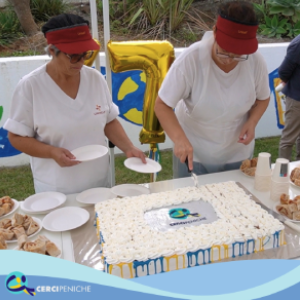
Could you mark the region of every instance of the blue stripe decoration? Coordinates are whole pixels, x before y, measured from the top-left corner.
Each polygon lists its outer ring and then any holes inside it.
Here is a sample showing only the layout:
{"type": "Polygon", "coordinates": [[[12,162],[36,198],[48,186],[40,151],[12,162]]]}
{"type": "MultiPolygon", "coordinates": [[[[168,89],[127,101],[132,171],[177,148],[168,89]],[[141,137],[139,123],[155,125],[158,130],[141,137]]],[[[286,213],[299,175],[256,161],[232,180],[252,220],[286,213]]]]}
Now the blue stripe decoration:
{"type": "Polygon", "coordinates": [[[249,260],[209,264],[202,266],[128,280],[122,279],[94,269],[61,259],[53,258],[37,254],[7,250],[1,250],[0,282],[0,299],[28,299],[30,295],[23,293],[16,295],[10,293],[5,286],[5,278],[13,272],[20,272],[27,276],[28,288],[36,290],[36,297],[43,299],[59,299],[69,297],[73,299],[96,299],[100,298],[113,299],[173,299],[217,300],[284,299],[291,299],[291,295],[298,295],[300,291],[300,260],[249,260]],[[55,286],[67,289],[78,287],[79,291],[56,290],[55,286]],[[45,291],[54,287],[54,292],[45,291]],[[91,291],[86,291],[89,285],[91,291]]]}

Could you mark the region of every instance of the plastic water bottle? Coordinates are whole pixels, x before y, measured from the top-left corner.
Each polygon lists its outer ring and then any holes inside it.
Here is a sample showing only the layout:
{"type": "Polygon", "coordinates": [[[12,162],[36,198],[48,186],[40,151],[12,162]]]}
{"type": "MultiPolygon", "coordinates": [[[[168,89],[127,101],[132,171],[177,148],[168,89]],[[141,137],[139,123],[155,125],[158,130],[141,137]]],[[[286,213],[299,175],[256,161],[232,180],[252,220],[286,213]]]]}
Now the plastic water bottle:
{"type": "Polygon", "coordinates": [[[284,83],[280,83],[275,89],[276,92],[280,92],[283,88],[284,87],[284,83]]]}

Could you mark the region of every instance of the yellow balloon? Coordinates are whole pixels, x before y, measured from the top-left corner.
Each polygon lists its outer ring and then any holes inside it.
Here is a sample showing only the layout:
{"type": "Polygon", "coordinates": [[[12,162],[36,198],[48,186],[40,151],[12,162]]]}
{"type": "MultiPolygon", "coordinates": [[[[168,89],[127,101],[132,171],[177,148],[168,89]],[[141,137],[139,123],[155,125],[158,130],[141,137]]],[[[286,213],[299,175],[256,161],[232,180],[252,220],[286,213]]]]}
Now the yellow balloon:
{"type": "Polygon", "coordinates": [[[92,56],[90,56],[92,57],[84,61],[84,64],[87,66],[91,67],[93,64],[93,63],[97,56],[100,50],[100,46],[101,46],[99,41],[96,39],[93,40],[99,45],[99,50],[94,51],[92,56]]]}
{"type": "Polygon", "coordinates": [[[143,127],[140,133],[140,142],[143,144],[153,144],[165,142],[165,135],[161,126],[154,112],[154,106],[158,91],[166,75],[168,70],[175,58],[174,49],[171,43],[167,41],[137,41],[115,42],[109,41],[108,46],[110,63],[112,71],[116,73],[133,70],[141,70],[145,72],[146,76],[146,88],[144,96],[143,109],[143,127]]]}

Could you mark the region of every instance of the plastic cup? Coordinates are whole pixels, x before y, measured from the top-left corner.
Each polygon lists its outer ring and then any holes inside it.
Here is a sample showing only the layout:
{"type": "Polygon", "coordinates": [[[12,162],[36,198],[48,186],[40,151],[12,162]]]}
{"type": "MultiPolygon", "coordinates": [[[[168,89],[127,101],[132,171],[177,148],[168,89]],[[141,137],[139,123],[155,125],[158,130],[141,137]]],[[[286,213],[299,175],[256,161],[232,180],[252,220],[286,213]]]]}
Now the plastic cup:
{"type": "Polygon", "coordinates": [[[259,191],[269,191],[271,186],[271,175],[267,176],[263,176],[255,175],[254,188],[259,191]]]}
{"type": "Polygon", "coordinates": [[[271,154],[266,152],[261,152],[263,153],[259,153],[258,158],[255,175],[264,176],[271,176],[272,173],[271,168],[271,154]]]}
{"type": "Polygon", "coordinates": [[[277,182],[272,179],[271,180],[271,185],[270,198],[274,201],[279,201],[282,194],[289,194],[289,182],[277,182]]]}
{"type": "Polygon", "coordinates": [[[272,175],[272,179],[274,182],[281,183],[288,183],[289,181],[289,160],[282,158],[277,158],[274,169],[272,175]]]}

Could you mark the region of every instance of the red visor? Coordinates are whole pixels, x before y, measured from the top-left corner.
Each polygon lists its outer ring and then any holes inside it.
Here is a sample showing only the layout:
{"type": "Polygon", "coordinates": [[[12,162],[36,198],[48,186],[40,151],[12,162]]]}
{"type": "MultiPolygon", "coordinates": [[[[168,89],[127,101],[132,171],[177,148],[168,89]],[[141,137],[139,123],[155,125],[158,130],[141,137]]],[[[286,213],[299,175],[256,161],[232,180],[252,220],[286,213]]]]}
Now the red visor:
{"type": "Polygon", "coordinates": [[[251,54],[256,52],[258,48],[258,42],[256,37],[256,33],[259,25],[249,25],[241,24],[225,19],[220,16],[218,16],[216,27],[216,39],[217,43],[220,47],[228,52],[235,54],[241,55],[246,54],[251,54]]]}
{"type": "Polygon", "coordinates": [[[82,53],[91,50],[99,50],[99,45],[93,40],[88,27],[85,23],[77,26],[71,27],[67,27],[47,32],[46,35],[47,43],[55,45],[59,50],[68,54],[82,53]]]}

